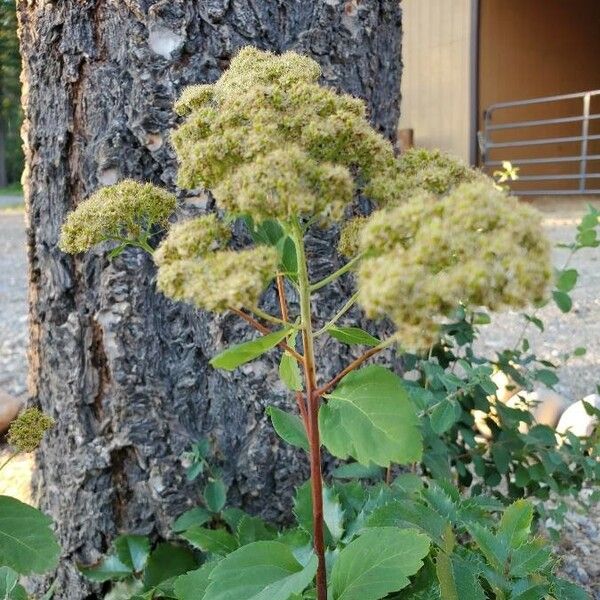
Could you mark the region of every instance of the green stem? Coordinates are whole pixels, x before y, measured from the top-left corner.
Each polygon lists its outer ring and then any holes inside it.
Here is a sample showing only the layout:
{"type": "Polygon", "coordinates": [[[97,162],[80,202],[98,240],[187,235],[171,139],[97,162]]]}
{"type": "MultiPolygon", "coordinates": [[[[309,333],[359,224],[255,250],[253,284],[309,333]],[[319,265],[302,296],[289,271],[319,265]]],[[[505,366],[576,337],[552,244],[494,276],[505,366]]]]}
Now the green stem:
{"type": "Polygon", "coordinates": [[[346,303],[334,316],[325,326],[314,333],[314,338],[324,333],[340,319],[354,304],[358,298],[358,293],[357,291],[346,303]]]}
{"type": "Polygon", "coordinates": [[[346,273],[352,269],[362,258],[364,254],[359,254],[335,272],[316,283],[310,286],[310,291],[313,292],[318,290],[325,286],[334,281],[342,275],[346,273]]]}
{"type": "Polygon", "coordinates": [[[295,222],[292,226],[291,235],[296,248],[298,271],[298,282],[302,336],[304,352],[303,364],[305,372],[306,386],[306,396],[308,411],[308,432],[310,455],[311,485],[313,516],[313,530],[314,550],[318,560],[316,582],[317,600],[327,600],[327,584],[325,556],[323,513],[323,493],[320,440],[318,422],[320,395],[317,390],[317,382],[315,357],[314,352],[314,336],[312,324],[311,289],[308,274],[308,269],[303,237],[303,231],[299,223],[295,222]]]}
{"type": "Polygon", "coordinates": [[[261,318],[269,322],[276,324],[285,325],[289,325],[289,322],[278,318],[264,311],[257,307],[252,307],[250,310],[256,315],[261,318]]]}

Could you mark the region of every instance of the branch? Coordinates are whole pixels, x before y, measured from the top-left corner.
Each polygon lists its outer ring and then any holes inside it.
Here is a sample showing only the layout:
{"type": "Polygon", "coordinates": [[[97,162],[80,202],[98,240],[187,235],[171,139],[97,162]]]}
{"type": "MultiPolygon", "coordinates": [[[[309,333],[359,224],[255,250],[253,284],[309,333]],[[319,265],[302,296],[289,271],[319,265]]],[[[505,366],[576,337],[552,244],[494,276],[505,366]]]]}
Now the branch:
{"type": "Polygon", "coordinates": [[[356,301],[358,297],[358,292],[356,292],[346,303],[334,316],[325,326],[317,331],[314,335],[316,337],[324,333],[333,325],[347,312],[348,312],[356,301]]]}
{"type": "MultiPolygon", "coordinates": [[[[272,333],[272,330],[264,326],[250,315],[238,309],[230,307],[229,310],[243,319],[251,325],[255,329],[265,335],[272,333]]],[[[298,362],[303,363],[303,356],[283,341],[278,344],[279,347],[287,352],[295,358],[298,362]]]]}
{"type": "Polygon", "coordinates": [[[321,280],[310,287],[310,291],[313,292],[318,290],[332,282],[338,278],[342,275],[351,270],[356,263],[363,257],[363,254],[359,254],[348,262],[342,267],[330,275],[321,280]]]}
{"type": "Polygon", "coordinates": [[[281,275],[277,275],[276,281],[279,299],[282,320],[285,322],[289,322],[289,316],[285,291],[284,282],[284,277],[281,275]]]}
{"type": "Polygon", "coordinates": [[[313,392],[318,397],[324,395],[349,373],[357,368],[370,358],[389,346],[395,341],[394,338],[390,338],[377,346],[370,349],[354,360],[328,382],[313,392]]]}

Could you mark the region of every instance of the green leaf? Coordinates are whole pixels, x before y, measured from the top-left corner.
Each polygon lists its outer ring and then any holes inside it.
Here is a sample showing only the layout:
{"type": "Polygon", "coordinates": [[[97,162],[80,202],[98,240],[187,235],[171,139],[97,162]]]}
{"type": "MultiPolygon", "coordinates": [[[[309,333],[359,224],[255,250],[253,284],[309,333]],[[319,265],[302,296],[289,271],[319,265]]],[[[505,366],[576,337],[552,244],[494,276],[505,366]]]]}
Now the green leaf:
{"type": "Polygon", "coordinates": [[[133,572],[132,568],[128,565],[124,563],[115,555],[108,555],[101,559],[97,564],[89,566],[78,566],[81,573],[88,579],[95,582],[116,581],[129,577],[133,572]]]}
{"type": "Polygon", "coordinates": [[[297,262],[296,248],[293,241],[288,235],[279,240],[277,247],[280,253],[280,261],[283,273],[289,277],[294,282],[297,278],[298,267],[297,262]]]}
{"type": "Polygon", "coordinates": [[[357,327],[343,327],[331,326],[326,331],[334,338],[343,343],[350,345],[364,345],[372,347],[378,346],[382,341],[362,329],[357,327]]]}
{"type": "Polygon", "coordinates": [[[303,449],[308,452],[309,446],[305,428],[301,419],[296,415],[284,411],[274,406],[269,406],[266,411],[271,419],[274,428],[277,433],[283,440],[292,445],[303,449]]]}
{"type": "Polygon", "coordinates": [[[197,600],[202,599],[209,584],[209,577],[218,562],[208,562],[198,569],[179,576],[176,580],[174,586],[174,590],[178,600],[197,600]]]}
{"type": "Polygon", "coordinates": [[[372,464],[368,465],[364,465],[355,462],[342,465],[333,470],[332,475],[334,478],[341,479],[381,479],[384,470],[380,467],[372,464]]]}
{"type": "Polygon", "coordinates": [[[533,507],[528,501],[520,499],[516,501],[505,510],[501,518],[499,526],[499,532],[507,541],[509,546],[513,548],[517,548],[527,541],[529,535],[533,517],[533,507]]]}
{"type": "Polygon", "coordinates": [[[319,425],[323,443],[334,456],[345,459],[351,456],[359,462],[366,465],[373,463],[386,467],[391,463],[405,464],[418,461],[422,454],[422,439],[416,412],[399,377],[384,367],[374,365],[353,372],[346,376],[328,397],[328,403],[321,406],[319,414],[319,425]]]}
{"type": "Polygon", "coordinates": [[[144,574],[144,583],[147,588],[154,588],[169,579],[185,573],[197,567],[197,563],[192,552],[185,548],[167,543],[160,543],[151,554],[148,560],[144,574]]]}
{"type": "MultiPolygon", "coordinates": [[[[326,534],[330,541],[337,542],[343,534],[344,529],[343,525],[344,515],[338,495],[329,487],[323,485],[323,516],[326,527],[326,534]]],[[[297,488],[294,500],[294,512],[299,526],[312,535],[313,527],[313,522],[312,499],[310,482],[307,482],[297,488]]]]}
{"type": "Polygon", "coordinates": [[[245,363],[255,359],[276,346],[286,338],[291,328],[287,327],[285,328],[268,334],[256,339],[229,347],[225,350],[211,359],[210,363],[213,367],[230,371],[245,363]]]}
{"type": "Polygon", "coordinates": [[[590,600],[589,595],[580,587],[566,580],[557,577],[553,583],[553,596],[558,600],[590,600]]]}
{"type": "Polygon", "coordinates": [[[470,523],[467,528],[473,539],[491,566],[500,571],[504,569],[505,563],[508,557],[508,550],[506,538],[496,536],[488,529],[476,523],[470,523]]]}
{"type": "Polygon", "coordinates": [[[494,443],[491,448],[491,454],[495,465],[499,473],[503,474],[507,473],[509,468],[510,462],[510,454],[505,445],[500,442],[498,443],[494,443]]]}
{"type": "Polygon", "coordinates": [[[449,521],[428,506],[411,499],[403,499],[391,502],[375,509],[367,519],[366,526],[370,528],[393,527],[403,528],[412,527],[417,527],[441,546],[444,534],[449,525],[449,521]]]}
{"type": "Polygon", "coordinates": [[[557,288],[561,291],[567,293],[571,291],[575,286],[577,282],[578,278],[578,271],[575,269],[567,269],[559,272],[557,280],[557,288]]]}
{"type": "Polygon", "coordinates": [[[19,576],[15,571],[3,565],[0,569],[0,600],[12,600],[14,591],[18,584],[19,576]]]}
{"type": "Polygon", "coordinates": [[[584,347],[576,347],[573,353],[575,355],[573,356],[579,357],[583,356],[587,353],[587,349],[584,347]]]}
{"type": "Polygon", "coordinates": [[[227,488],[224,482],[220,479],[215,479],[208,482],[204,489],[203,495],[207,508],[214,513],[217,513],[221,511],[225,505],[227,496],[227,488]]]}
{"type": "Polygon", "coordinates": [[[178,533],[186,530],[195,525],[200,526],[211,520],[212,516],[211,512],[201,507],[196,507],[185,512],[176,519],[172,527],[173,532],[178,533]]]}
{"type": "Polygon", "coordinates": [[[238,543],[235,537],[227,531],[223,529],[209,529],[197,526],[194,526],[180,535],[194,547],[208,553],[213,553],[219,555],[225,555],[233,551],[238,547],[238,543]]]}
{"type": "Polygon", "coordinates": [[[124,535],[115,539],[114,546],[117,556],[121,562],[129,567],[133,572],[140,572],[143,570],[150,552],[150,543],[148,538],[144,536],[132,535],[124,535]]]}
{"type": "Polygon", "coordinates": [[[486,595],[475,573],[471,570],[466,562],[457,557],[449,555],[443,552],[439,552],[436,559],[436,572],[440,587],[440,592],[441,600],[486,600],[486,595]]]}
{"type": "Polygon", "coordinates": [[[524,543],[513,551],[510,562],[510,574],[514,577],[526,577],[547,565],[551,557],[551,551],[545,540],[541,538],[536,538],[534,540],[524,543]]]}
{"type": "Polygon", "coordinates": [[[244,546],[229,555],[216,565],[210,576],[210,583],[202,600],[231,600],[235,599],[254,600],[288,600],[292,594],[300,594],[311,582],[316,574],[317,558],[312,554],[305,566],[299,563],[288,546],[276,541],[261,541],[244,546]]]}
{"type": "Polygon", "coordinates": [[[552,295],[554,300],[559,309],[564,313],[568,313],[572,308],[572,300],[570,296],[566,293],[562,291],[558,290],[553,290],[552,295]]]}
{"type": "Polygon", "coordinates": [[[555,372],[549,369],[540,369],[535,372],[535,378],[549,387],[552,387],[558,383],[559,379],[555,372]]]}
{"type": "Polygon", "coordinates": [[[429,538],[415,530],[386,527],[369,529],[343,549],[334,565],[331,575],[331,600],[378,600],[390,593],[406,587],[409,583],[409,577],[415,574],[423,565],[422,559],[428,554],[430,545],[429,538]]]}
{"type": "Polygon", "coordinates": [[[263,521],[262,519],[245,515],[238,524],[237,531],[237,536],[240,546],[246,545],[253,542],[267,540],[271,540],[277,538],[277,530],[263,521]]]}
{"type": "Polygon", "coordinates": [[[52,523],[51,519],[38,510],[9,496],[0,496],[0,564],[7,566],[21,574],[40,573],[53,569],[57,565],[60,549],[51,528],[52,523]]]}
{"type": "Polygon", "coordinates": [[[430,423],[434,432],[440,435],[447,431],[460,419],[462,412],[460,405],[455,401],[445,399],[436,404],[432,410],[430,416],[430,423]]]}
{"type": "Polygon", "coordinates": [[[293,391],[302,391],[303,387],[302,382],[302,378],[299,366],[297,360],[287,352],[283,352],[279,366],[279,374],[280,378],[287,388],[293,391]]]}

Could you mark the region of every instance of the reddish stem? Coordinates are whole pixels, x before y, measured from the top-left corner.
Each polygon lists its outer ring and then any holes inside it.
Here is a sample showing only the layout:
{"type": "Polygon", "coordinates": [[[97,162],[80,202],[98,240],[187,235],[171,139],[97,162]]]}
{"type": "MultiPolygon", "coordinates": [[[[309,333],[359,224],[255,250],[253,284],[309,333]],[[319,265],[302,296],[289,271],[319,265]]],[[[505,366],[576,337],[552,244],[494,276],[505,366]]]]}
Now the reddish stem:
{"type": "Polygon", "coordinates": [[[385,348],[382,347],[376,347],[369,350],[354,360],[328,382],[314,391],[319,397],[325,394],[350,372],[357,368],[367,360],[385,348]]]}

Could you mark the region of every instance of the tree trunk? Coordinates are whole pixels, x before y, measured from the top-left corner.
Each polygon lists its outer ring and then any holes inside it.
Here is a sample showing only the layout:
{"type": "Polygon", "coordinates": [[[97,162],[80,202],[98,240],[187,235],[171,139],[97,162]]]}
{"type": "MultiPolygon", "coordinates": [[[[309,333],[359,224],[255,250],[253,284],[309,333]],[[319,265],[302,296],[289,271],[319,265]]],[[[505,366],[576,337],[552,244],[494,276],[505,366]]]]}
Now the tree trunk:
{"type": "MultiPolygon", "coordinates": [[[[307,473],[306,459],[277,440],[263,412],[268,403],[293,406],[277,379],[274,359],[268,359],[232,373],[214,372],[207,360],[226,344],[249,336],[249,330],[233,316],[215,317],[167,300],[154,289],[154,268],[149,257],[133,249],[110,263],[103,250],[72,258],[57,249],[60,226],[68,211],[100,186],[128,177],[173,187],[176,166],[168,135],[176,121],[171,104],[185,85],[216,80],[237,48],[249,44],[278,51],[296,49],[311,55],[322,64],[325,82],[367,99],[374,123],[391,138],[398,118],[400,63],[400,12],[398,0],[100,0],[19,0],[19,16],[26,87],[24,132],[28,173],[26,191],[30,272],[30,395],[58,421],[41,450],[38,461],[42,508],[54,518],[64,553],[55,598],[92,598],[94,593],[81,581],[73,562],[94,562],[117,532],[131,531],[167,536],[172,519],[198,500],[197,486],[186,483],[180,456],[198,436],[209,436],[216,448],[233,503],[273,520],[290,511],[293,488],[307,473]]],[[[330,269],[333,232],[324,232],[313,240],[313,255],[322,259],[317,269],[330,269]]],[[[337,370],[347,356],[328,349],[322,370],[337,370]]],[[[336,305],[339,286],[318,302],[323,316],[336,305]]],[[[191,212],[188,199],[181,211],[191,212]]]]}

